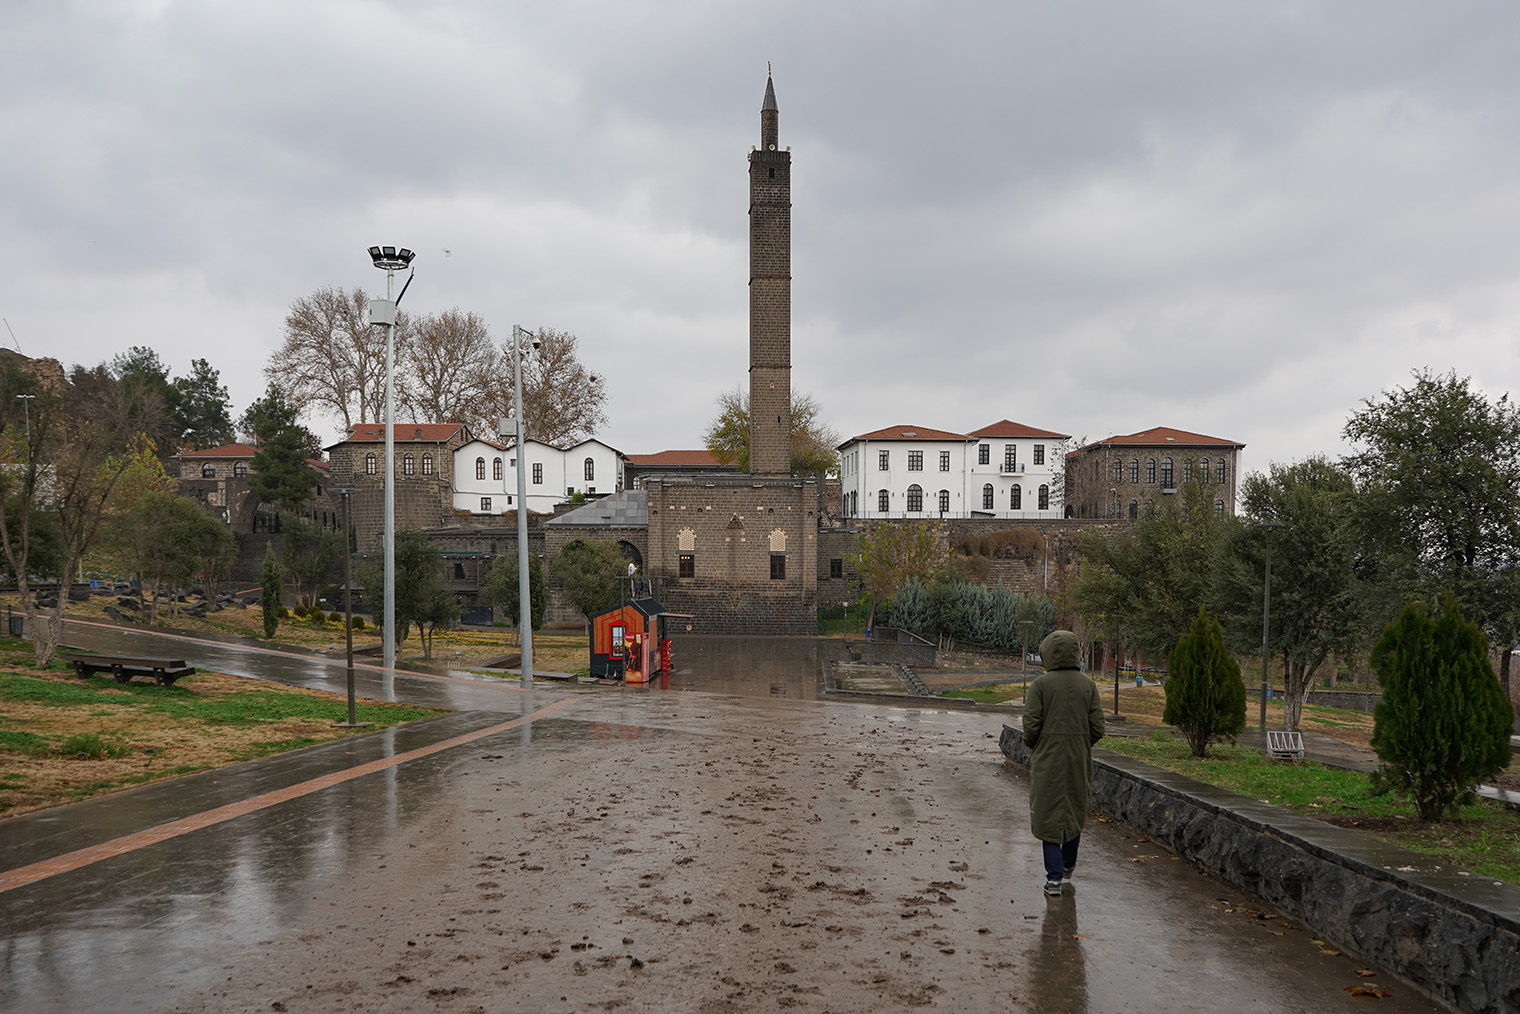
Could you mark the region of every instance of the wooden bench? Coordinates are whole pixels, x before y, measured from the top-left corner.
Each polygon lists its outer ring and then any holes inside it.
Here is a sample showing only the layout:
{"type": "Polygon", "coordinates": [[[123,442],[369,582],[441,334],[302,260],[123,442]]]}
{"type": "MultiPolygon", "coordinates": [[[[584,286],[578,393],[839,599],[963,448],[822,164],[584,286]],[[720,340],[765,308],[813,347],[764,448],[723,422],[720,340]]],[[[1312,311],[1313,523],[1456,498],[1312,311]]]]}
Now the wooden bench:
{"type": "Polygon", "coordinates": [[[178,679],[196,672],[195,667],[187,666],[184,660],[173,660],[99,655],[75,652],[66,652],[61,654],[65,661],[70,663],[79,677],[86,678],[97,672],[109,673],[117,683],[125,684],[135,676],[150,676],[159,686],[171,686],[178,679]]]}
{"type": "Polygon", "coordinates": [[[1305,752],[1301,734],[1296,732],[1269,730],[1267,734],[1267,753],[1270,758],[1289,760],[1300,762],[1304,760],[1305,752]]]}

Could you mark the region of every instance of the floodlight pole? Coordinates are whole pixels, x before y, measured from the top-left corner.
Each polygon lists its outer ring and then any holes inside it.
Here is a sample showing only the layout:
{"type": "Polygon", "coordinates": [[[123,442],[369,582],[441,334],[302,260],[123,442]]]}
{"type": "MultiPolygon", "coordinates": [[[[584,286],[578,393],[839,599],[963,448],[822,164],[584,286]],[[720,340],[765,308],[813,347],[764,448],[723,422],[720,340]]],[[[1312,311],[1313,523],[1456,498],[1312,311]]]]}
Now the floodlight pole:
{"type": "Polygon", "coordinates": [[[516,479],[517,483],[517,548],[519,579],[519,628],[521,648],[521,685],[523,689],[531,689],[533,682],[532,614],[527,531],[527,508],[525,471],[527,467],[522,392],[522,358],[521,341],[530,334],[520,326],[513,324],[513,333],[515,438],[517,455],[516,479]]]}
{"type": "MultiPolygon", "coordinates": [[[[395,666],[395,631],[394,496],[394,331],[400,297],[392,298],[394,271],[408,266],[416,255],[410,249],[375,246],[368,251],[376,268],[386,271],[386,300],[370,300],[370,323],[386,325],[385,416],[383,555],[384,559],[383,626],[383,665],[389,671],[395,666]]],[[[410,283],[410,278],[402,290],[402,297],[410,283]]]]}

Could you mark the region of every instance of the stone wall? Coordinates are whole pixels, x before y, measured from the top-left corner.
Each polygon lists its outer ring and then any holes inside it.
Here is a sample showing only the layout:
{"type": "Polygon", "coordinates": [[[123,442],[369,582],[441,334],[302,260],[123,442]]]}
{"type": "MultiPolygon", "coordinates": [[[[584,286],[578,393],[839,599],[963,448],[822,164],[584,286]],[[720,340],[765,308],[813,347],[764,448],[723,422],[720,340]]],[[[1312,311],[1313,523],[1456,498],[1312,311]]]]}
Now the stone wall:
{"type": "MultiPolygon", "coordinates": [[[[1417,988],[1462,1011],[1520,1011],[1520,888],[1477,877],[1465,877],[1406,850],[1099,749],[1094,758],[1093,808],[1138,829],[1186,859],[1303,923],[1343,951],[1393,972],[1417,988]]],[[[999,744],[1011,762],[1027,767],[1029,754],[1019,729],[1005,725],[999,744]]]]}

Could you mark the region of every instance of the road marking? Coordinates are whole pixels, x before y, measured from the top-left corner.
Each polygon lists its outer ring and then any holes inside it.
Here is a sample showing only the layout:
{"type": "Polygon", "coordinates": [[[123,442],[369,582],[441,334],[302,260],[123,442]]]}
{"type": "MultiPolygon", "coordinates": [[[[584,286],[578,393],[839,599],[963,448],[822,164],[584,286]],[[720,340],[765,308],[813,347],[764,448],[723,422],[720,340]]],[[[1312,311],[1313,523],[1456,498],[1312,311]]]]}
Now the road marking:
{"type": "Polygon", "coordinates": [[[582,698],[566,697],[525,716],[388,757],[382,758],[176,820],[50,859],[41,861],[0,873],[0,893],[23,886],[115,856],[127,853],[370,774],[521,726],[564,709],[582,698]]]}

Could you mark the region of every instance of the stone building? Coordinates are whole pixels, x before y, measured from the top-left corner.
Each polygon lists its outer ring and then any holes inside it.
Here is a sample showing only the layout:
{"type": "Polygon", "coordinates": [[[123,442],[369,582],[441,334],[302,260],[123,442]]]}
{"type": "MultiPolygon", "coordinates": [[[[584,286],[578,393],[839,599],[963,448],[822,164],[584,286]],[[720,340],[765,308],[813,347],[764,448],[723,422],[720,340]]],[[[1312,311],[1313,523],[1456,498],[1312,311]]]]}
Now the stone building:
{"type": "Polygon", "coordinates": [[[1136,518],[1145,509],[1158,506],[1197,478],[1212,508],[1220,513],[1235,514],[1239,454],[1245,445],[1234,441],[1165,427],[1153,428],[1089,443],[1067,454],[1065,481],[1066,501],[1069,515],[1079,518],[1136,518]]]}
{"type": "MultiPolygon", "coordinates": [[[[467,426],[455,423],[397,424],[394,436],[395,472],[395,530],[440,528],[452,519],[454,451],[471,439],[467,426]]],[[[328,447],[330,486],[356,489],[349,500],[357,552],[364,553],[378,551],[383,545],[384,509],[384,459],[385,433],[383,424],[364,423],[353,426],[345,439],[328,447]]]]}

